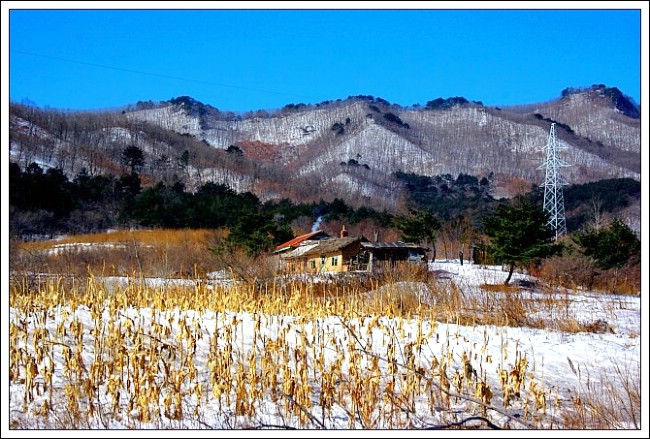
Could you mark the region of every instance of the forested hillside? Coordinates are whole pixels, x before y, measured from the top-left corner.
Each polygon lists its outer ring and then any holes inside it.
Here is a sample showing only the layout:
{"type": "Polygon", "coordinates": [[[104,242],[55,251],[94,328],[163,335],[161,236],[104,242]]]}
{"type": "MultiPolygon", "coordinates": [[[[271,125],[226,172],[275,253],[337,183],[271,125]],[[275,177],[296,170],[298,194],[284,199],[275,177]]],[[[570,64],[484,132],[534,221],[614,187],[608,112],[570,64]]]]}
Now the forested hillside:
{"type": "Polygon", "coordinates": [[[640,124],[638,107],[615,88],[598,85],[588,88],[563,90],[559,98],[545,103],[495,109],[462,97],[436,98],[421,106],[403,107],[374,96],[351,96],[346,99],[315,104],[288,104],[280,110],[262,110],[241,114],[221,110],[183,95],[165,102],[141,102],[114,112],[66,112],[11,103],[9,145],[10,153],[12,232],[23,235],[99,229],[126,224],[150,227],[234,227],[233,219],[222,220],[223,215],[240,217],[243,210],[263,212],[260,206],[288,203],[302,214],[267,212],[281,228],[305,229],[328,203],[343,203],[353,219],[362,220],[356,212],[383,212],[383,218],[367,228],[387,226],[393,217],[407,217],[412,210],[430,210],[443,220],[463,215],[477,217],[499,199],[526,193],[539,197],[539,186],[545,177],[540,169],[551,123],[555,123],[562,159],[571,165],[561,170],[567,182],[567,223],[573,231],[602,216],[622,215],[633,229],[640,230],[640,124]],[[223,205],[206,205],[210,197],[234,199],[223,205]]]}

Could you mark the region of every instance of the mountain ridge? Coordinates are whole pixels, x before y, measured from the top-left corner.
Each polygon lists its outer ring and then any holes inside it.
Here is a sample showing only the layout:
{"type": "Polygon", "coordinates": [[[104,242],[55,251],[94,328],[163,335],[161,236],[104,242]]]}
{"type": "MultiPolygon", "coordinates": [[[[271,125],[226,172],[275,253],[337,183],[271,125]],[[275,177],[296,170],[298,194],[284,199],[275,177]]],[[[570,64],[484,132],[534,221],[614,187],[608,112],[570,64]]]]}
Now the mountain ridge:
{"type": "Polygon", "coordinates": [[[511,183],[520,179],[533,185],[542,183],[543,176],[539,168],[545,157],[543,150],[551,123],[555,123],[563,159],[573,166],[562,170],[569,183],[583,183],[608,178],[640,178],[640,121],[622,100],[627,99],[618,89],[598,85],[582,89],[565,89],[559,98],[545,103],[505,108],[491,107],[459,97],[433,99],[424,106],[402,107],[380,98],[360,95],[313,105],[289,104],[274,113],[259,111],[245,116],[225,112],[187,96],[175,97],[161,106],[140,104],[124,112],[70,114],[12,104],[10,108],[10,159],[26,167],[32,159],[46,166],[61,168],[71,178],[84,168],[91,173],[126,172],[119,155],[130,144],[143,150],[145,165],[140,173],[145,181],[178,180],[190,189],[209,181],[225,184],[238,191],[251,191],[263,200],[284,197],[296,200],[339,197],[355,205],[371,203],[380,208],[393,208],[403,202],[403,186],[395,176],[395,172],[410,172],[426,176],[468,174],[482,178],[490,175],[495,196],[512,196],[511,183]]]}

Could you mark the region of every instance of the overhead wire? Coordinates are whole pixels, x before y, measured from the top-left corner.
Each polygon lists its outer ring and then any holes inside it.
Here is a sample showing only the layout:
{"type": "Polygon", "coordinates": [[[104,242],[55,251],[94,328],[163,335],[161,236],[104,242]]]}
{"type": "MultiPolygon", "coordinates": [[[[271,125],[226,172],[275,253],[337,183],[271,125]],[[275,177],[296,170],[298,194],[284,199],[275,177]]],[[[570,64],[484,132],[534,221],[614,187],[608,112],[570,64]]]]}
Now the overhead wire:
{"type": "Polygon", "coordinates": [[[273,94],[282,96],[306,98],[306,96],[301,96],[294,93],[281,92],[276,90],[264,89],[253,87],[228,84],[212,81],[164,74],[114,66],[103,64],[71,59],[62,57],[40,54],[21,50],[11,49],[10,53],[25,55],[47,59],[94,67],[140,75],[190,82],[228,88],[265,93],[273,94]]]}

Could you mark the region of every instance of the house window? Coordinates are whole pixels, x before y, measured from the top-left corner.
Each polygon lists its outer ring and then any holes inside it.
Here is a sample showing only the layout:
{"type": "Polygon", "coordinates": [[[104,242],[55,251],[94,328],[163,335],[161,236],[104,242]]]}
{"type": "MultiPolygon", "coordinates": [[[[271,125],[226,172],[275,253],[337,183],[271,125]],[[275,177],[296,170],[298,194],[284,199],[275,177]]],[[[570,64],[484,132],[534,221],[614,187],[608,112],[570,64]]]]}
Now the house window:
{"type": "Polygon", "coordinates": [[[316,269],[316,261],[312,259],[310,262],[310,265],[311,269],[316,269]]]}
{"type": "Polygon", "coordinates": [[[338,256],[332,256],[331,260],[331,264],[333,267],[338,266],[338,256]]]}

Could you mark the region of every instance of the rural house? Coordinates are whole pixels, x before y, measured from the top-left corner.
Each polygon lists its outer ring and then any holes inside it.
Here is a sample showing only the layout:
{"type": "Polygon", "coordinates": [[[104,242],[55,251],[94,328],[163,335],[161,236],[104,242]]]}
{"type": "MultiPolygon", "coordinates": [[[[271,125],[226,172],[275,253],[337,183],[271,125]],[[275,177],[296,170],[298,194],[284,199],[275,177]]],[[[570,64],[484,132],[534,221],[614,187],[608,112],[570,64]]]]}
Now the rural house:
{"type": "Polygon", "coordinates": [[[312,273],[335,272],[343,272],[350,271],[350,262],[359,252],[362,237],[345,237],[343,238],[328,238],[317,241],[314,243],[302,245],[295,249],[280,256],[284,262],[284,268],[287,273],[312,273]]]}
{"type": "Polygon", "coordinates": [[[313,232],[297,237],[276,247],[274,254],[279,255],[281,268],[287,273],[312,273],[362,271],[372,271],[377,267],[383,264],[393,264],[398,262],[427,263],[426,253],[427,249],[414,244],[400,242],[371,242],[361,236],[353,237],[347,237],[347,231],[344,225],[338,238],[333,238],[313,232]]]}

